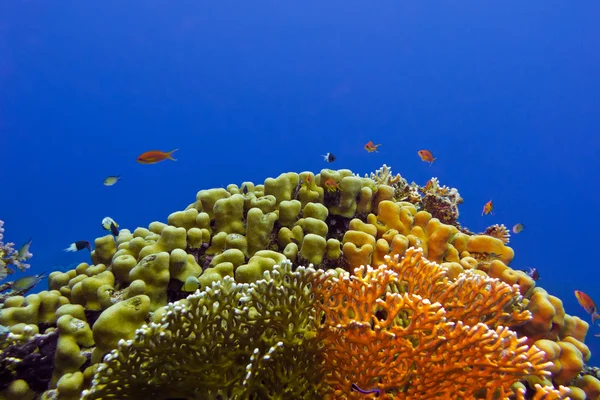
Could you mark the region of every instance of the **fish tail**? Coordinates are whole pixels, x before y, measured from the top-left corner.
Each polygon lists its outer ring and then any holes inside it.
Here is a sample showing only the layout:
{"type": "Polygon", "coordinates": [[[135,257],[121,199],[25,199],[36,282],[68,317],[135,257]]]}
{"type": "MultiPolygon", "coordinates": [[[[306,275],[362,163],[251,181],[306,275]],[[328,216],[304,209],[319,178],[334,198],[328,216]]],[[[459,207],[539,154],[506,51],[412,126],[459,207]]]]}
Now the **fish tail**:
{"type": "Polygon", "coordinates": [[[176,149],[175,149],[167,153],[167,158],[174,161],[178,161],[176,159],[172,157],[172,153],[173,153],[179,150],[178,148],[176,149]]]}
{"type": "Polygon", "coordinates": [[[592,324],[594,324],[599,317],[600,319],[600,314],[598,312],[594,312],[591,317],[592,319],[592,324]]]}

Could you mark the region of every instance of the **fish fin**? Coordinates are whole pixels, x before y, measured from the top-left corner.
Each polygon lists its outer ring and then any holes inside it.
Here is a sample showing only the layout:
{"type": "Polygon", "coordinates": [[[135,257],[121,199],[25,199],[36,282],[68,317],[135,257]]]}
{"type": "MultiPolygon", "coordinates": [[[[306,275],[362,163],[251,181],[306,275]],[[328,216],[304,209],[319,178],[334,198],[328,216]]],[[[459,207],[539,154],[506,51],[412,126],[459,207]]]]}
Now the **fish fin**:
{"type": "Polygon", "coordinates": [[[176,149],[175,149],[167,153],[167,158],[174,161],[178,161],[176,159],[172,157],[172,153],[173,153],[179,150],[178,148],[176,149]]]}
{"type": "Polygon", "coordinates": [[[600,319],[600,314],[598,312],[594,312],[591,317],[592,319],[592,324],[594,324],[599,317],[600,319]]]}

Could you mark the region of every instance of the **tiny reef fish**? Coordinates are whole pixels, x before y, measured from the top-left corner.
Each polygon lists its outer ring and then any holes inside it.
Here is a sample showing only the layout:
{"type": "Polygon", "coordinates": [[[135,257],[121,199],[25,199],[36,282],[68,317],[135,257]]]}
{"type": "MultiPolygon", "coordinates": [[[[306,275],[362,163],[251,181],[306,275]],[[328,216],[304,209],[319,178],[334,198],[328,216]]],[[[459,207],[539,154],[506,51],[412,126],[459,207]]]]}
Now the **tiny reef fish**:
{"type": "Polygon", "coordinates": [[[530,267],[529,270],[525,271],[534,281],[536,281],[540,279],[540,275],[538,269],[536,268],[530,267]]]}
{"type": "Polygon", "coordinates": [[[428,150],[420,150],[417,152],[420,157],[422,161],[429,162],[431,167],[432,163],[438,158],[434,158],[433,154],[428,150]]]}
{"type": "Polygon", "coordinates": [[[307,189],[307,190],[311,190],[314,186],[314,178],[311,176],[313,175],[306,175],[304,179],[302,181],[301,185],[307,189]]]}
{"type": "Polygon", "coordinates": [[[63,251],[70,252],[74,252],[79,251],[86,248],[91,252],[91,246],[89,242],[84,240],[83,240],[72,243],[68,248],[67,248],[63,251]]]}
{"type": "Polygon", "coordinates": [[[30,276],[26,276],[18,279],[14,281],[11,287],[13,291],[20,291],[27,290],[33,287],[39,283],[42,279],[46,277],[46,271],[36,275],[30,276]]]}
{"type": "Polygon", "coordinates": [[[111,232],[115,237],[118,236],[119,232],[119,225],[110,217],[105,217],[102,221],[102,225],[103,229],[104,229],[111,232]]]}
{"type": "Polygon", "coordinates": [[[30,238],[28,242],[22,245],[17,254],[18,260],[25,260],[28,256],[30,253],[29,254],[29,249],[32,243],[32,238],[30,238]]]}
{"type": "Polygon", "coordinates": [[[177,160],[172,157],[172,154],[179,149],[174,149],[174,150],[167,152],[156,150],[149,151],[142,154],[137,158],[137,162],[144,164],[154,164],[163,161],[167,159],[177,161],[177,160]]]}
{"type": "Polygon", "coordinates": [[[324,158],[324,161],[330,163],[335,161],[336,159],[336,157],[331,153],[327,153],[324,155],[321,156],[324,158]]]}
{"type": "Polygon", "coordinates": [[[369,141],[364,147],[365,150],[370,153],[374,152],[378,152],[378,147],[382,145],[380,144],[375,145],[372,141],[369,141]]]}
{"type": "Polygon", "coordinates": [[[379,395],[381,391],[379,390],[381,389],[376,389],[364,390],[360,388],[354,383],[352,383],[351,387],[351,391],[355,391],[360,393],[363,394],[374,394],[379,395]]]}
{"type": "Polygon", "coordinates": [[[103,184],[106,186],[112,186],[117,183],[118,180],[120,180],[120,176],[109,176],[104,179],[103,184]]]}
{"type": "Polygon", "coordinates": [[[433,179],[430,179],[426,184],[423,189],[424,192],[428,192],[433,186],[433,179]]]}
{"type": "Polygon", "coordinates": [[[486,215],[491,213],[494,207],[492,200],[490,200],[485,204],[483,208],[482,215],[486,215]]]}
{"type": "Polygon", "coordinates": [[[523,231],[525,227],[522,223],[516,223],[512,228],[513,233],[517,234],[523,231]]]}
{"type": "Polygon", "coordinates": [[[575,290],[574,293],[579,303],[584,309],[588,313],[590,314],[592,319],[592,323],[596,323],[595,322],[600,316],[597,307],[591,297],[585,293],[581,291],[575,290]]]}
{"type": "Polygon", "coordinates": [[[339,184],[332,178],[329,178],[324,184],[327,191],[330,192],[335,192],[339,190],[340,190],[339,184]]]}

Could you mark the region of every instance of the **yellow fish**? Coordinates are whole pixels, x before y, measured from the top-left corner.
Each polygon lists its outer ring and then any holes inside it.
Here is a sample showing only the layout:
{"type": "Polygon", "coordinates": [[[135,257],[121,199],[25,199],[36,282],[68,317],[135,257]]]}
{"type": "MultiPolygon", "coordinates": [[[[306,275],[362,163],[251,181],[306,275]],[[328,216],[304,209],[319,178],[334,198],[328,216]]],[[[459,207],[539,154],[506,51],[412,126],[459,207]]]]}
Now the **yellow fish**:
{"type": "Polygon", "coordinates": [[[105,186],[112,186],[117,183],[117,182],[120,178],[120,176],[109,176],[105,178],[103,183],[104,183],[105,186]]]}
{"type": "Polygon", "coordinates": [[[14,281],[11,287],[13,291],[26,291],[32,288],[39,283],[42,279],[46,277],[46,272],[41,273],[36,275],[30,276],[26,276],[18,279],[14,281]]]}

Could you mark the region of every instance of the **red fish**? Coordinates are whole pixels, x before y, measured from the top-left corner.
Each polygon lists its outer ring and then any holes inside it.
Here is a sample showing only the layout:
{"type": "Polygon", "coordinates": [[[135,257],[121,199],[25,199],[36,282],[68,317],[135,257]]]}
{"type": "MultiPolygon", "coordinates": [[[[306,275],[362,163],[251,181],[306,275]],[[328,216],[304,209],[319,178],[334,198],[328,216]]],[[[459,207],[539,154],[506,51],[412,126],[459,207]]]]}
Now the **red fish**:
{"type": "Polygon", "coordinates": [[[330,192],[335,192],[338,190],[340,190],[339,184],[335,182],[336,181],[332,178],[329,178],[324,184],[327,191],[330,192]]]}
{"type": "Polygon", "coordinates": [[[484,205],[482,213],[482,217],[484,215],[490,214],[494,208],[492,200],[490,200],[484,205]]]}
{"type": "Polygon", "coordinates": [[[378,152],[378,147],[382,145],[380,144],[375,145],[372,141],[369,141],[364,147],[365,150],[371,153],[372,152],[378,152]]]}
{"type": "Polygon", "coordinates": [[[434,158],[432,153],[428,150],[419,150],[418,153],[422,161],[429,162],[431,166],[436,159],[437,158],[434,158]]]}
{"type": "Polygon", "coordinates": [[[163,161],[167,159],[177,161],[177,160],[172,157],[172,153],[173,153],[179,149],[174,149],[173,151],[167,152],[156,150],[149,151],[142,154],[137,158],[137,162],[144,164],[154,164],[163,161]]]}
{"type": "Polygon", "coordinates": [[[574,293],[580,305],[584,308],[587,313],[591,314],[592,323],[595,323],[596,319],[600,317],[600,314],[598,314],[598,310],[593,300],[588,295],[581,291],[575,290],[574,293]]]}

